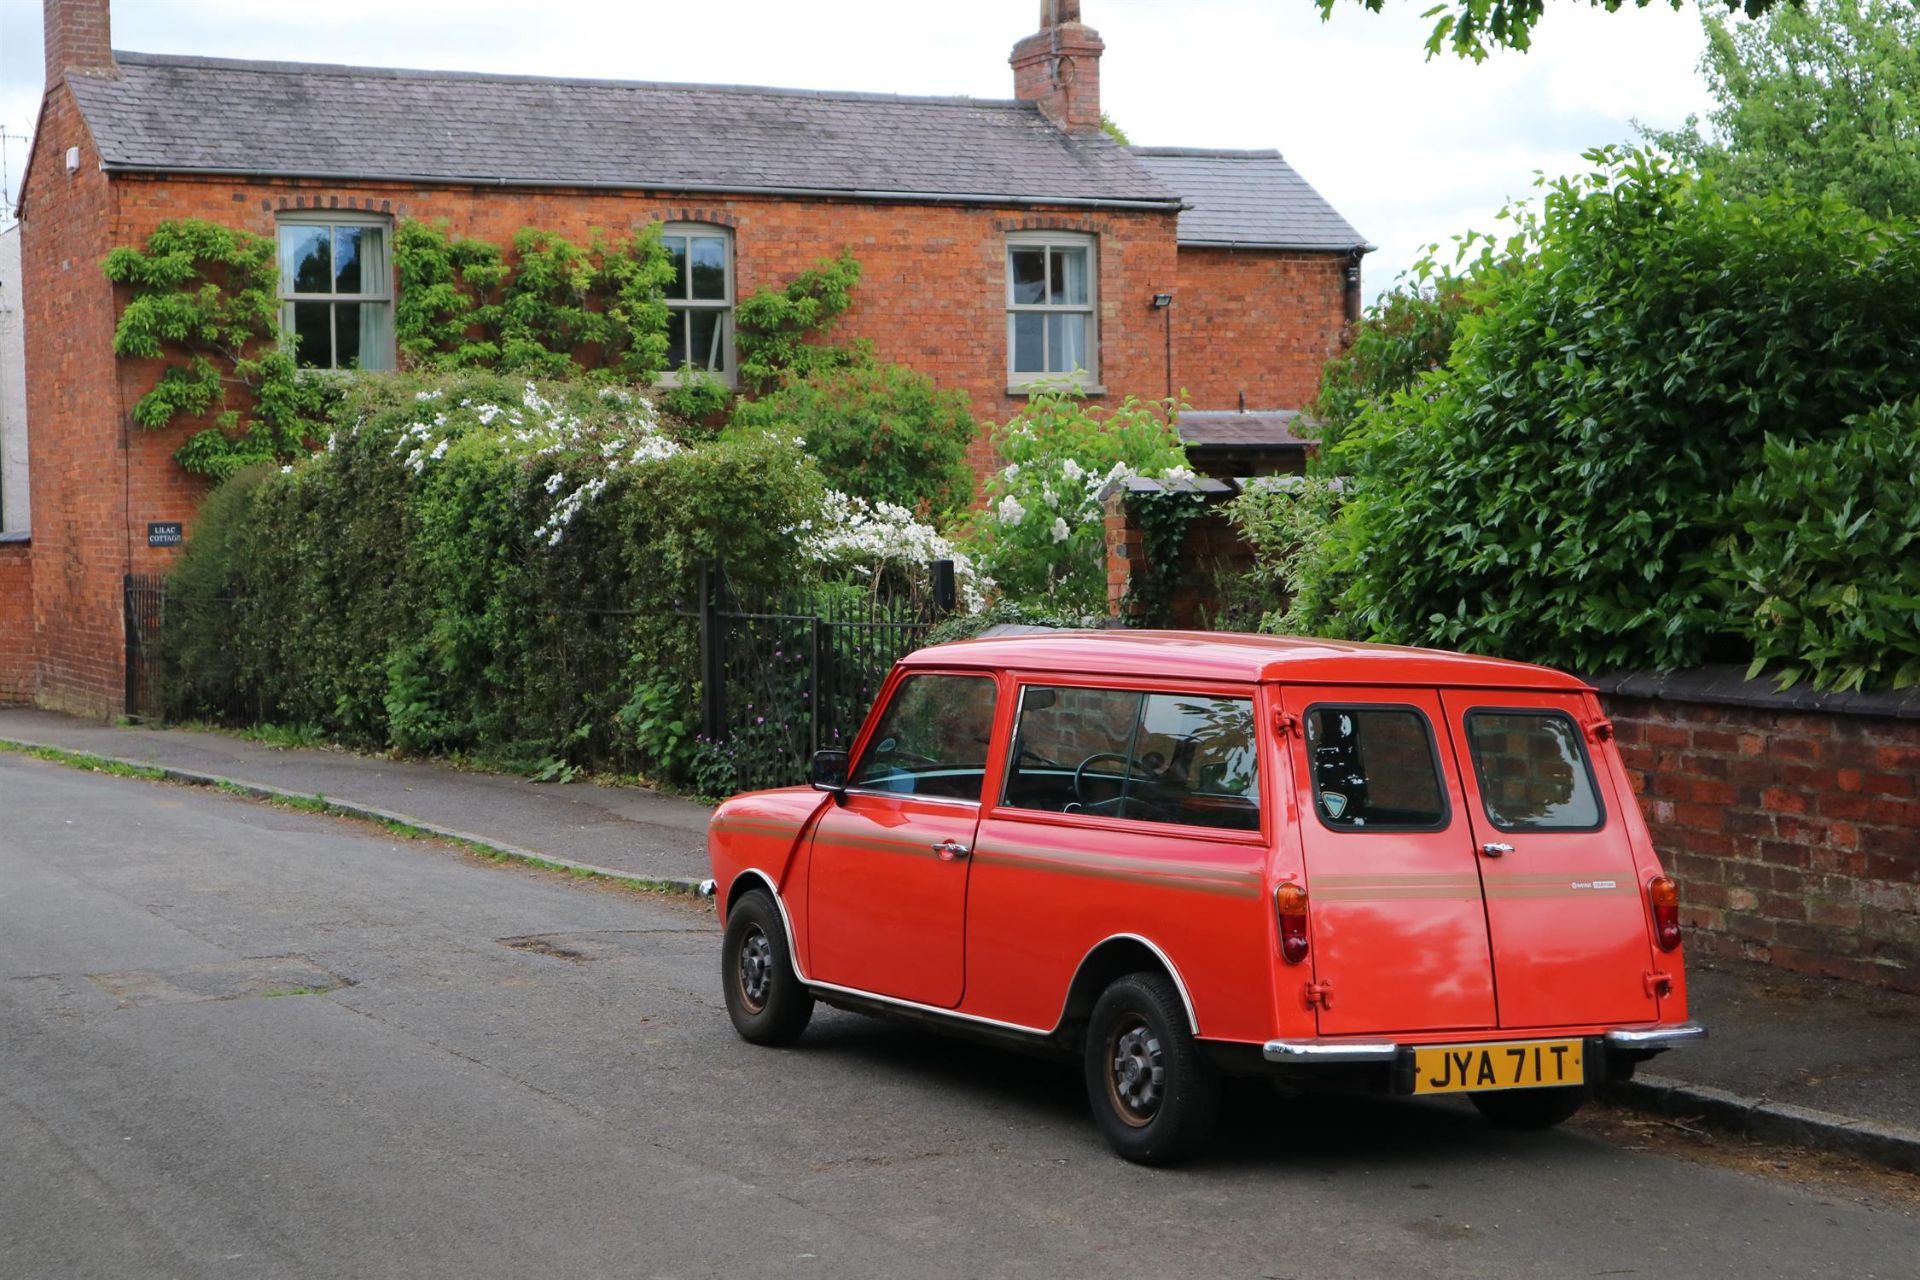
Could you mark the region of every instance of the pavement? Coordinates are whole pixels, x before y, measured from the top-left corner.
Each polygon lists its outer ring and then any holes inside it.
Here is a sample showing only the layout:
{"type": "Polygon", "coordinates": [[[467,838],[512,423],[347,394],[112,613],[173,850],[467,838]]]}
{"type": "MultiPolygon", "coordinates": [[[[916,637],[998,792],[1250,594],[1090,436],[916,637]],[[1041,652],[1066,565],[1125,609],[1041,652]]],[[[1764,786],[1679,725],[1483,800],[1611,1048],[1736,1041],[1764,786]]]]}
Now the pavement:
{"type": "Polygon", "coordinates": [[[1900,1184],[1824,1180],[1818,1170],[1698,1162],[1573,1126],[1535,1135],[1494,1131],[1459,1100],[1284,1099],[1255,1086],[1230,1093],[1228,1122],[1204,1158],[1179,1170],[1139,1169],[1110,1155],[1091,1120],[1077,1069],[822,1007],[793,1048],[762,1050],[735,1037],[722,1006],[712,912],[690,898],[620,893],[353,824],[196,788],[147,785],[0,752],[0,1275],[10,1280],[279,1280],[673,1277],[838,1278],[1489,1277],[1908,1278],[1920,1253],[1920,1209],[1900,1184]]]}
{"type": "MultiPolygon", "coordinates": [[[[255,794],[323,798],[340,813],[395,820],[525,860],[540,860],[657,888],[687,892],[708,872],[703,838],[710,810],[699,803],[629,786],[535,784],[517,777],[328,749],[276,748],[219,732],[107,725],[31,709],[0,709],[0,743],[58,748],[169,771],[179,782],[229,782],[255,794]]],[[[1696,1118],[1743,1135],[1861,1157],[1898,1169],[1920,1171],[1920,997],[1811,978],[1744,961],[1693,959],[1688,966],[1691,1013],[1711,1032],[1706,1044],[1660,1055],[1630,1083],[1611,1087],[1615,1101],[1678,1118],[1696,1118]]]]}

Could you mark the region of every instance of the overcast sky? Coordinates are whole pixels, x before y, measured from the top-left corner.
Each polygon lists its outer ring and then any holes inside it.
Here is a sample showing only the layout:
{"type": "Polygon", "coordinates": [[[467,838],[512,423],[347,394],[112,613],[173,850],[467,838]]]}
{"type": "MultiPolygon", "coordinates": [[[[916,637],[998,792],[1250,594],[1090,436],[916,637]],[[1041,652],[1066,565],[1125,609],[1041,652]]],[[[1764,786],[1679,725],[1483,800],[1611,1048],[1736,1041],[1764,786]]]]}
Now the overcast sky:
{"type": "MultiPolygon", "coordinates": [[[[1380,250],[1367,260],[1366,291],[1371,297],[1419,255],[1420,246],[1490,222],[1505,198],[1529,193],[1536,169],[1556,174],[1579,168],[1583,149],[1632,137],[1634,120],[1667,127],[1708,106],[1696,68],[1703,42],[1695,8],[1597,12],[1574,0],[1551,0],[1530,53],[1497,53],[1480,65],[1424,55],[1424,0],[1390,0],[1385,14],[1372,14],[1348,0],[1330,23],[1321,23],[1312,0],[1083,0],[1084,19],[1103,34],[1102,89],[1105,109],[1138,143],[1241,148],[1276,147],[1380,250]]],[[[324,4],[264,3],[260,0],[113,0],[114,46],[145,52],[506,72],[1010,98],[1010,46],[1037,27],[1037,0],[732,0],[708,4],[630,0],[332,0],[324,4]]],[[[0,0],[0,130],[23,135],[31,130],[42,88],[41,0],[0,0]]],[[[25,143],[8,141],[5,157],[10,207],[25,157],[25,143]]]]}

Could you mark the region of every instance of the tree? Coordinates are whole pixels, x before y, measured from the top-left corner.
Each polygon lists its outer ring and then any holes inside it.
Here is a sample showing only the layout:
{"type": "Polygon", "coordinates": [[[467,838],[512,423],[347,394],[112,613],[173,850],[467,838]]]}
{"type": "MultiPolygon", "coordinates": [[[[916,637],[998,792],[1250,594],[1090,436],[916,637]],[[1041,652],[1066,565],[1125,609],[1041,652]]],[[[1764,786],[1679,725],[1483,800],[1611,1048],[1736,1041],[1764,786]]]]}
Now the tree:
{"type": "Polygon", "coordinates": [[[1876,215],[1920,213],[1920,7],[1908,0],[1809,0],[1805,7],[1779,7],[1757,23],[1733,23],[1711,14],[1705,17],[1709,45],[1700,67],[1719,106],[1709,114],[1712,136],[1703,136],[1694,118],[1678,133],[1650,135],[1655,141],[1699,166],[1716,169],[1724,186],[1737,193],[1757,194],[1789,185],[1809,194],[1831,193],[1876,215]]]}
{"type": "MultiPolygon", "coordinates": [[[[1531,46],[1531,33],[1544,11],[1545,0],[1439,0],[1425,15],[1436,18],[1426,45],[1430,56],[1450,47],[1455,54],[1481,62],[1493,46],[1523,50],[1531,46]]],[[[1749,17],[1757,17],[1782,4],[1799,4],[1803,0],[1723,0],[1728,10],[1743,10],[1749,17]]],[[[1614,12],[1624,7],[1629,0],[1586,0],[1592,6],[1614,12]]],[[[1329,17],[1342,0],[1315,0],[1324,17],[1329,17]]],[[[1373,12],[1383,11],[1387,0],[1353,0],[1373,12]]],[[[1631,0],[1635,7],[1646,8],[1654,0],[1631,0]]],[[[1682,0],[1667,0],[1676,11],[1682,7],[1682,0]]],[[[1703,7],[1713,0],[1701,0],[1703,7]]]]}

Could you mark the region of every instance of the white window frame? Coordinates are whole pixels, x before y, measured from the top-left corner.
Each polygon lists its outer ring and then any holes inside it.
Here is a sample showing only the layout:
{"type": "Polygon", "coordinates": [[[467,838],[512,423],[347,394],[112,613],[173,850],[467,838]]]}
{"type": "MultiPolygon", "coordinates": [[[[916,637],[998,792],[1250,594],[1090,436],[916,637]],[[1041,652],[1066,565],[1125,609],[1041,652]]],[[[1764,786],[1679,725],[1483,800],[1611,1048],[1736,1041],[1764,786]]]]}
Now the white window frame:
{"type": "MultiPolygon", "coordinates": [[[[360,369],[382,373],[396,368],[395,303],[393,254],[394,248],[394,223],[390,217],[339,210],[316,209],[301,211],[281,211],[276,218],[273,238],[281,321],[289,353],[297,356],[297,344],[294,335],[294,305],[298,302],[338,304],[384,304],[387,317],[380,342],[382,363],[368,366],[363,357],[360,369]],[[377,281],[369,281],[363,264],[362,293],[293,293],[283,271],[280,243],[281,229],[292,226],[359,227],[379,230],[382,236],[381,265],[377,281]],[[365,289],[370,282],[383,286],[377,290],[365,289]]],[[[307,365],[309,372],[350,372],[330,364],[326,369],[307,365]]]]}
{"type": "MultiPolygon", "coordinates": [[[[737,387],[737,362],[735,337],[735,237],[732,228],[719,223],[695,222],[661,223],[660,236],[698,236],[721,239],[724,247],[725,280],[723,300],[697,300],[690,297],[666,298],[670,326],[690,311],[703,310],[721,312],[720,335],[721,369],[701,371],[730,388],[737,387]]],[[[678,366],[664,370],[657,382],[664,386],[678,386],[680,381],[678,366]]],[[[687,293],[691,293],[691,249],[687,277],[687,293]]]]}
{"type": "MultiPolygon", "coordinates": [[[[1093,234],[1052,231],[1009,232],[1003,257],[1004,300],[1006,309],[1007,378],[1010,391],[1018,395],[1046,382],[1065,382],[1091,390],[1099,388],[1100,338],[1099,311],[1099,257],[1097,237],[1093,234]],[[1015,317],[1025,313],[1086,315],[1088,368],[1063,373],[1016,369],[1015,317]],[[1019,303],[1014,300],[1013,254],[1016,249],[1065,248],[1085,250],[1087,257],[1087,302],[1079,304],[1019,303]]],[[[1049,254],[1047,280],[1051,279],[1049,254]]]]}

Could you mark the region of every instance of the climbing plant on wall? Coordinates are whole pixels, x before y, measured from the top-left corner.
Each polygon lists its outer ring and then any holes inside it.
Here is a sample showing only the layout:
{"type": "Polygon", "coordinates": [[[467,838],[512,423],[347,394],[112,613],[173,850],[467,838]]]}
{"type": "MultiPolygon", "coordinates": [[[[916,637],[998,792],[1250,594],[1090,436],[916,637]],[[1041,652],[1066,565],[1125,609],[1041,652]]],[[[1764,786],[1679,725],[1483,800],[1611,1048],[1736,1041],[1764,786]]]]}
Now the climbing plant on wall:
{"type": "Polygon", "coordinates": [[[328,393],[324,386],[301,379],[290,355],[279,348],[278,271],[272,240],[198,219],[162,223],[142,248],[120,247],[108,254],[102,266],[108,279],[132,290],[115,328],[114,351],[121,358],[152,359],[176,357],[131,410],[136,425],[154,431],[184,420],[211,418],[213,424],[191,436],[175,455],[186,470],[218,479],[257,461],[287,461],[302,451],[308,423],[320,417],[328,393]]]}

